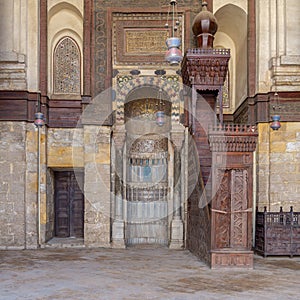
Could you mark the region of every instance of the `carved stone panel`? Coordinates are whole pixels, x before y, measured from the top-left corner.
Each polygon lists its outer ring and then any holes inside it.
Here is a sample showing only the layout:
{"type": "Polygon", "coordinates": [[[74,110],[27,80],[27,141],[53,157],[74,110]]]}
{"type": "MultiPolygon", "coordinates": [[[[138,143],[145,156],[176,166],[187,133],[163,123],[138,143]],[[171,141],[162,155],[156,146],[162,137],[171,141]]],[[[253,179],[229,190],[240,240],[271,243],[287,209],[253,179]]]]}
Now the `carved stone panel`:
{"type": "Polygon", "coordinates": [[[129,55],[149,54],[156,53],[161,53],[163,48],[162,46],[165,42],[168,37],[168,31],[161,29],[151,30],[151,28],[139,28],[137,29],[124,29],[125,39],[125,47],[124,52],[129,55]]]}
{"type": "MultiPolygon", "coordinates": [[[[113,15],[113,28],[112,43],[113,47],[112,51],[113,61],[113,65],[117,66],[139,64],[149,65],[166,63],[164,57],[165,53],[167,49],[166,44],[166,39],[171,36],[171,25],[167,29],[165,25],[168,21],[168,13],[162,13],[151,12],[143,13],[129,13],[115,12],[113,15]]],[[[182,35],[183,14],[179,13],[179,17],[182,21],[181,21],[177,31],[180,38],[182,35]]]]}

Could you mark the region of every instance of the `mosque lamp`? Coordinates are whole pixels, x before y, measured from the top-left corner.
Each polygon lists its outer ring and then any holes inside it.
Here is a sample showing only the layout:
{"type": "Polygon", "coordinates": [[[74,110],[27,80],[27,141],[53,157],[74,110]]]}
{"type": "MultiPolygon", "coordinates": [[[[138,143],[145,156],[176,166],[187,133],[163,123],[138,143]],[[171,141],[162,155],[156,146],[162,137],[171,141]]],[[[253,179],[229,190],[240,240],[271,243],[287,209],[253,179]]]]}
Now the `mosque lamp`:
{"type": "MultiPolygon", "coordinates": [[[[272,117],[271,115],[272,121],[272,122],[270,126],[273,130],[278,130],[281,126],[280,122],[279,122],[281,117],[280,115],[275,113],[274,115],[272,117]]],[[[273,108],[274,112],[276,112],[277,109],[280,109],[279,101],[278,99],[279,97],[277,92],[275,92],[274,94],[275,100],[275,104],[274,102],[273,108]]]]}
{"type": "Polygon", "coordinates": [[[158,92],[158,97],[159,101],[157,105],[158,105],[158,111],[156,113],[156,124],[161,127],[162,126],[165,124],[165,113],[163,109],[164,104],[162,100],[162,89],[160,88],[158,92]]]}
{"type": "Polygon", "coordinates": [[[165,25],[165,28],[169,28],[169,24],[168,23],[169,19],[170,11],[172,8],[172,13],[171,11],[172,17],[171,19],[172,23],[172,36],[168,38],[167,37],[166,44],[168,49],[165,55],[165,60],[172,66],[177,66],[181,62],[183,57],[182,54],[181,50],[179,49],[181,45],[181,40],[180,38],[175,36],[176,31],[177,32],[179,24],[180,24],[178,18],[177,20],[178,15],[177,10],[177,1],[175,0],[171,0],[169,5],[169,9],[168,13],[167,22],[165,25]]]}
{"type": "Polygon", "coordinates": [[[41,127],[45,124],[44,120],[44,116],[43,114],[44,113],[38,112],[36,113],[35,114],[35,119],[34,123],[36,127],[41,127]]]}

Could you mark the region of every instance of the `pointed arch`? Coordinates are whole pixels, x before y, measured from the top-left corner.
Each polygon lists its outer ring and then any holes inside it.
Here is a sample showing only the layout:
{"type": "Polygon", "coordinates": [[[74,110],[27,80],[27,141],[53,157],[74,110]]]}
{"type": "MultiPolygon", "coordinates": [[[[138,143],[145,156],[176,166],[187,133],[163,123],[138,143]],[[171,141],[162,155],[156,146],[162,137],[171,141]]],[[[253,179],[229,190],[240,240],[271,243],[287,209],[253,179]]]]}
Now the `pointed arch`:
{"type": "Polygon", "coordinates": [[[248,47],[247,34],[248,30],[247,19],[247,14],[243,8],[233,4],[226,4],[218,9],[215,13],[215,15],[218,21],[219,27],[215,37],[215,42],[219,47],[230,48],[231,50],[231,62],[229,67],[231,75],[231,86],[233,98],[232,100],[233,110],[239,106],[244,101],[247,96],[247,79],[248,81],[247,73],[248,51],[248,47]]]}

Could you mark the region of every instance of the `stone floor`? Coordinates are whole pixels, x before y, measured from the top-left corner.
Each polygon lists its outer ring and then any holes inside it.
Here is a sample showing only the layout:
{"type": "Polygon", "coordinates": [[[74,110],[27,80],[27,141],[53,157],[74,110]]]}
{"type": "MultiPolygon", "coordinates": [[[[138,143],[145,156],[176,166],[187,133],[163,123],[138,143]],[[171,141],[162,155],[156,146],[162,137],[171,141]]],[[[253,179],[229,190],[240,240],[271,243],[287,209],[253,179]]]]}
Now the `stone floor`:
{"type": "Polygon", "coordinates": [[[120,299],[128,300],[137,299],[172,299],[176,300],[195,299],[300,299],[300,257],[291,258],[285,257],[272,257],[264,258],[255,256],[255,266],[253,270],[212,270],[187,251],[179,251],[162,248],[152,249],[138,249],[132,248],[124,250],[106,249],[57,249],[47,248],[39,250],[9,251],[0,251],[0,299],[103,299],[115,300],[120,299]]]}

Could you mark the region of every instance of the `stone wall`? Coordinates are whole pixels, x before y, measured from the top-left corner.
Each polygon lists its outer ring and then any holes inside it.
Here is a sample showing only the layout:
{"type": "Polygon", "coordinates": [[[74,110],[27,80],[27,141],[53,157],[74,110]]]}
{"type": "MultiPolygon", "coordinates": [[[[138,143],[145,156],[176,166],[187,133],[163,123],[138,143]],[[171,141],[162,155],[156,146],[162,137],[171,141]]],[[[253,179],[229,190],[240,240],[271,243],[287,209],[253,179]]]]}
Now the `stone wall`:
{"type": "Polygon", "coordinates": [[[269,211],[278,211],[281,205],[284,211],[289,211],[291,205],[294,207],[294,211],[300,211],[300,126],[300,122],[281,122],[281,128],[277,131],[273,131],[270,127],[270,123],[258,124],[259,134],[259,141],[257,151],[257,204],[260,212],[265,205],[269,211]]]}
{"type": "Polygon", "coordinates": [[[110,217],[111,213],[110,176],[110,151],[111,133],[109,127],[102,126],[84,125],[84,136],[85,182],[84,186],[85,206],[85,225],[84,229],[85,245],[91,247],[97,246],[104,247],[109,247],[111,239],[111,230],[110,217]]]}
{"type": "Polygon", "coordinates": [[[48,129],[47,142],[47,161],[48,167],[55,168],[63,168],[84,167],[83,141],[83,129],[73,129],[51,128],[48,129]]]}
{"type": "Polygon", "coordinates": [[[50,240],[54,235],[54,228],[55,224],[54,223],[55,219],[54,200],[54,177],[53,170],[50,168],[47,169],[47,173],[46,186],[47,184],[46,191],[47,189],[46,196],[46,200],[47,198],[46,205],[46,215],[45,234],[45,240],[46,242],[50,240]]]}
{"type": "Polygon", "coordinates": [[[0,187],[0,249],[4,248],[24,248],[25,244],[25,232],[24,228],[25,220],[25,181],[26,167],[25,154],[26,132],[26,123],[22,122],[1,122],[0,125],[0,187]]]}
{"type": "MultiPolygon", "coordinates": [[[[37,139],[38,135],[37,130],[32,123],[18,122],[1,122],[0,125],[0,224],[0,248],[15,248],[24,249],[37,248],[39,243],[38,228],[38,210],[37,193],[38,189],[37,166],[37,139]]],[[[42,184],[46,181],[43,173],[45,162],[45,155],[41,154],[41,209],[42,211],[45,203],[45,185],[42,184]]],[[[45,134],[41,130],[41,153],[44,151],[45,134]]]]}
{"type": "Polygon", "coordinates": [[[45,219],[46,191],[46,164],[45,145],[46,141],[45,137],[45,128],[40,128],[40,201],[38,199],[38,131],[33,123],[27,123],[26,128],[26,146],[25,150],[26,156],[25,160],[26,162],[26,175],[25,204],[26,209],[25,214],[25,223],[24,228],[26,235],[25,248],[37,248],[44,239],[45,219]],[[38,208],[40,202],[40,223],[39,221],[38,208]]]}
{"type": "Polygon", "coordinates": [[[291,0],[275,2],[272,0],[256,1],[257,20],[256,29],[257,56],[256,69],[256,80],[258,84],[256,92],[265,93],[271,90],[290,91],[299,91],[300,78],[299,77],[300,64],[299,47],[299,29],[298,18],[300,7],[300,2],[296,0],[291,0]]]}
{"type": "Polygon", "coordinates": [[[39,31],[38,27],[39,19],[38,11],[39,5],[39,1],[23,0],[25,1],[13,0],[8,1],[1,1],[0,20],[1,33],[0,38],[0,90],[27,90],[34,91],[38,89],[39,80],[38,79],[38,70],[39,66],[38,62],[39,36],[39,31]]]}

